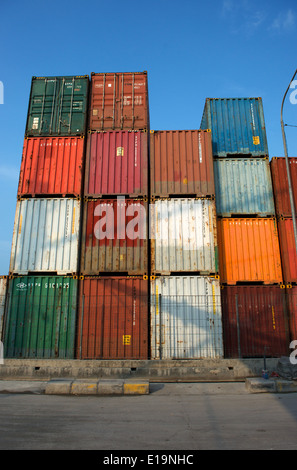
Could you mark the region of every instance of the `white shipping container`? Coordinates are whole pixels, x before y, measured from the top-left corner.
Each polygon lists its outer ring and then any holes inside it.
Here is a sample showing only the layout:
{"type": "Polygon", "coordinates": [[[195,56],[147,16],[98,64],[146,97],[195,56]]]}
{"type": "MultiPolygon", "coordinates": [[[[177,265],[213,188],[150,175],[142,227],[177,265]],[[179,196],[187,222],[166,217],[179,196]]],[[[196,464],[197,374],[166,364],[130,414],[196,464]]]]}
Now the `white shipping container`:
{"type": "Polygon", "coordinates": [[[223,347],[222,314],[221,305],[221,293],[219,280],[212,277],[200,276],[161,276],[151,280],[151,359],[186,359],[209,358],[223,358],[223,347]]]}
{"type": "Polygon", "coordinates": [[[201,274],[213,274],[218,273],[217,226],[216,221],[216,212],[215,201],[210,199],[174,198],[156,200],[151,206],[151,268],[153,274],[167,275],[176,272],[180,273],[185,272],[194,272],[201,274]]]}
{"type": "MultiPolygon", "coordinates": [[[[6,301],[7,283],[7,277],[3,276],[4,277],[0,277],[0,341],[2,337],[3,323],[4,318],[6,301]]],[[[0,360],[1,358],[1,349],[0,351],[0,360]]]]}
{"type": "Polygon", "coordinates": [[[17,204],[14,227],[10,265],[10,273],[22,275],[35,272],[41,272],[45,273],[50,272],[59,275],[73,274],[78,272],[79,238],[80,216],[80,201],[76,199],[62,198],[48,198],[41,199],[33,198],[29,199],[18,200],[17,204]]]}

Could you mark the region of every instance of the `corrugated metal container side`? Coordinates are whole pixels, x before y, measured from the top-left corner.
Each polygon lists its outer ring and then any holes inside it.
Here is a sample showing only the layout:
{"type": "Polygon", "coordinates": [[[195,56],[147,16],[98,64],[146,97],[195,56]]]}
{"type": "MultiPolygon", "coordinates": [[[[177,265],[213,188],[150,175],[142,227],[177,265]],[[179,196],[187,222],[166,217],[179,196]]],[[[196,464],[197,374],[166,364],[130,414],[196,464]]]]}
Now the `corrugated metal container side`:
{"type": "Polygon", "coordinates": [[[212,136],[213,156],[224,157],[230,155],[237,155],[268,156],[268,150],[263,108],[262,99],[258,97],[254,98],[206,98],[200,129],[211,129],[212,136]]]}
{"type": "Polygon", "coordinates": [[[147,76],[147,72],[126,72],[122,73],[91,73],[91,86],[89,112],[89,129],[98,131],[109,130],[142,130],[149,129],[148,83],[147,76]]]}
{"type": "MultiPolygon", "coordinates": [[[[296,341],[297,339],[297,286],[293,285],[290,286],[286,288],[286,293],[287,305],[289,321],[290,335],[290,342],[292,341],[296,341]]],[[[293,352],[291,348],[290,353],[293,352]]]]}
{"type": "Polygon", "coordinates": [[[268,284],[281,284],[283,280],[282,273],[279,242],[276,219],[264,218],[218,218],[217,222],[218,232],[219,260],[221,283],[234,284],[238,282],[262,282],[268,284]]]}
{"type": "Polygon", "coordinates": [[[3,322],[5,314],[6,301],[7,289],[7,276],[0,276],[0,339],[2,342],[2,336],[3,322]]]}
{"type": "Polygon", "coordinates": [[[80,224],[80,217],[81,203],[78,199],[58,198],[53,199],[49,198],[33,198],[31,199],[24,199],[17,201],[12,244],[10,267],[10,273],[26,275],[34,272],[45,273],[55,273],[60,275],[73,274],[78,273],[78,269],[80,224]]]}
{"type": "Polygon", "coordinates": [[[279,236],[281,257],[284,283],[297,283],[297,259],[295,243],[293,224],[292,218],[282,218],[278,220],[278,232],[279,236]]]}
{"type": "MultiPolygon", "coordinates": [[[[286,167],[286,162],[284,157],[273,157],[270,163],[272,177],[276,211],[277,216],[292,217],[292,213],[290,201],[288,182],[287,172],[286,167]]],[[[297,158],[290,157],[289,159],[288,157],[291,178],[293,195],[295,208],[297,208],[297,158]]]]}
{"type": "Polygon", "coordinates": [[[56,195],[80,197],[82,194],[82,176],[84,161],[84,139],[80,137],[38,137],[34,138],[26,138],[24,141],[19,183],[18,190],[18,196],[37,196],[56,195]]]}
{"type": "Polygon", "coordinates": [[[151,269],[153,274],[161,274],[163,275],[172,273],[193,272],[204,274],[214,274],[218,272],[217,235],[215,201],[208,199],[179,198],[154,200],[156,201],[151,206],[151,269]]]}
{"type": "Polygon", "coordinates": [[[81,135],[85,134],[86,130],[88,99],[89,76],[59,76],[57,77],[33,77],[32,79],[25,135],[28,136],[62,136],[81,135]]]}
{"type": "Polygon", "coordinates": [[[103,199],[86,201],[84,205],[83,216],[81,263],[81,273],[84,275],[98,275],[102,273],[119,273],[127,275],[148,275],[148,203],[143,200],[120,198],[116,199],[103,199]]]}
{"type": "Polygon", "coordinates": [[[289,335],[286,306],[285,291],[278,286],[225,286],[222,292],[222,308],[224,339],[224,345],[225,357],[239,358],[250,357],[278,357],[282,355],[287,355],[289,346],[289,335]]]}
{"type": "Polygon", "coordinates": [[[84,195],[90,197],[99,197],[103,195],[126,195],[132,197],[148,196],[148,136],[147,132],[137,131],[111,131],[109,132],[103,132],[89,133],[87,140],[85,183],[84,195]]]}
{"type": "Polygon", "coordinates": [[[52,359],[56,358],[63,359],[74,359],[75,353],[76,318],[78,281],[70,277],[56,276],[26,276],[9,279],[7,316],[4,327],[4,350],[6,358],[29,358],[52,359]]]}
{"type": "Polygon", "coordinates": [[[151,359],[180,359],[203,358],[223,358],[223,340],[220,285],[217,279],[204,276],[164,276],[151,280],[151,327],[150,331],[151,345],[151,359]]]}
{"type": "Polygon", "coordinates": [[[174,131],[151,131],[150,138],[150,167],[151,189],[151,197],[155,196],[166,197],[178,195],[186,195],[190,194],[199,197],[210,197],[215,195],[214,175],[212,151],[211,135],[210,131],[196,130],[176,130],[174,131]]]}
{"type": "Polygon", "coordinates": [[[142,278],[130,277],[105,277],[101,278],[86,278],[80,281],[77,348],[76,357],[80,359],[148,359],[148,346],[149,342],[148,333],[148,285],[149,281],[142,278]]]}
{"type": "Polygon", "coordinates": [[[270,216],[275,216],[274,198],[272,184],[269,162],[267,158],[229,158],[215,158],[214,163],[215,191],[216,195],[216,207],[218,216],[229,217],[233,215],[239,216],[244,214],[252,216],[259,216],[263,217],[270,216]]]}

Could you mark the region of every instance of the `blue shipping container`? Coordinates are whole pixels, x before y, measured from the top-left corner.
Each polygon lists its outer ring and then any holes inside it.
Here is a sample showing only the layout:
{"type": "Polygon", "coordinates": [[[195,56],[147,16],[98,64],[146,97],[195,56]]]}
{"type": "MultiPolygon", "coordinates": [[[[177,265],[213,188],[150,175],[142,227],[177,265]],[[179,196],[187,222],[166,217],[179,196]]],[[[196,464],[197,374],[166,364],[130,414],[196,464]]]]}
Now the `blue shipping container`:
{"type": "Polygon", "coordinates": [[[272,181],[270,167],[268,158],[216,158],[214,161],[214,171],[217,215],[222,217],[239,216],[243,215],[264,217],[269,216],[275,216],[275,210],[272,181]]]}
{"type": "Polygon", "coordinates": [[[235,155],[250,155],[254,157],[268,156],[268,149],[264,118],[263,106],[261,98],[207,98],[205,104],[204,110],[201,123],[201,129],[211,129],[212,137],[213,156],[223,157],[235,155]]]}

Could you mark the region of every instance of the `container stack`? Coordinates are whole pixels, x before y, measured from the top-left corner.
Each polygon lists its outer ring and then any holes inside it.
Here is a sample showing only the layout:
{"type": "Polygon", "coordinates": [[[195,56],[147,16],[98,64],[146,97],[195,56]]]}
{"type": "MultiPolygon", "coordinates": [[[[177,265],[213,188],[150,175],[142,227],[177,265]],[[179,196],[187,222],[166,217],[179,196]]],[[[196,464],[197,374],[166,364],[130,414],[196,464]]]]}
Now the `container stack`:
{"type": "MultiPolygon", "coordinates": [[[[288,307],[290,334],[290,341],[297,340],[297,261],[293,223],[291,205],[290,200],[286,161],[284,157],[273,157],[270,163],[272,178],[276,212],[280,243],[281,257],[284,283],[286,287],[287,307],[288,307]]],[[[295,212],[297,207],[297,158],[290,157],[288,160],[291,179],[295,212]]]]}
{"type": "Polygon", "coordinates": [[[222,289],[222,298],[225,357],[252,357],[275,356],[286,354],[288,346],[288,332],[286,320],[285,293],[283,282],[279,242],[270,168],[262,102],[261,98],[238,98],[212,99],[206,99],[201,125],[201,129],[211,128],[216,198],[220,275],[222,289]]]}
{"type": "Polygon", "coordinates": [[[179,130],[175,131],[150,131],[150,158],[151,224],[150,228],[151,250],[151,313],[150,317],[151,359],[169,359],[214,358],[223,356],[220,287],[218,276],[217,235],[213,163],[210,132],[206,130],[179,130]]]}
{"type": "Polygon", "coordinates": [[[148,144],[149,118],[147,72],[128,73],[92,73],[91,80],[84,189],[78,322],[77,348],[76,357],[80,359],[148,359],[148,301],[149,297],[148,232],[148,144]]]}
{"type": "Polygon", "coordinates": [[[32,77],[31,88],[20,172],[10,265],[6,318],[4,333],[5,357],[40,358],[74,358],[75,347],[77,295],[78,285],[81,205],[87,112],[89,76],[32,77]]]}

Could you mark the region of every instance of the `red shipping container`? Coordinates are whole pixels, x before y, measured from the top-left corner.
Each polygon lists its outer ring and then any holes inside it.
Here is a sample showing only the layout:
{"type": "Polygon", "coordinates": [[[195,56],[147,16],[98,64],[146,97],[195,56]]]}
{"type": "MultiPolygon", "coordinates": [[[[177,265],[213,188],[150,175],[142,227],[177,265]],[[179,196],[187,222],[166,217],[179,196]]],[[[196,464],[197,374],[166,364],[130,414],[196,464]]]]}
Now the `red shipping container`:
{"type": "Polygon", "coordinates": [[[178,195],[186,195],[190,194],[199,197],[213,197],[215,194],[215,190],[211,135],[210,131],[204,130],[179,130],[175,131],[151,131],[150,138],[150,164],[151,196],[168,197],[178,195]]]}
{"type": "Polygon", "coordinates": [[[148,281],[141,278],[115,277],[104,277],[102,278],[86,278],[80,281],[78,322],[77,359],[148,359],[148,281]]]}
{"type": "Polygon", "coordinates": [[[289,318],[290,336],[290,341],[294,341],[297,340],[297,286],[291,286],[286,288],[287,305],[289,318]]]}
{"type": "MultiPolygon", "coordinates": [[[[292,213],[291,208],[289,192],[287,172],[286,165],[286,161],[284,157],[273,157],[270,163],[273,186],[274,195],[275,201],[276,215],[286,217],[292,217],[292,213]]],[[[292,186],[295,209],[297,211],[297,158],[290,157],[288,160],[289,164],[292,186]]]]}
{"type": "Polygon", "coordinates": [[[106,130],[149,130],[148,86],[147,77],[147,72],[126,72],[124,73],[91,73],[91,80],[89,129],[101,131],[106,130]]]}
{"type": "Polygon", "coordinates": [[[225,286],[222,290],[222,310],[224,347],[225,357],[234,358],[259,357],[277,357],[288,354],[289,346],[289,330],[286,305],[285,293],[285,289],[277,286],[225,286]]]}
{"type": "Polygon", "coordinates": [[[108,132],[94,132],[88,134],[86,156],[85,187],[84,192],[85,196],[94,197],[100,197],[103,195],[126,195],[131,197],[148,196],[148,140],[146,132],[136,131],[112,131],[108,132]]]}
{"type": "Polygon", "coordinates": [[[285,283],[297,283],[297,259],[295,243],[294,231],[293,226],[293,222],[292,218],[280,218],[278,221],[278,229],[280,246],[281,260],[282,264],[283,278],[285,283]]]}
{"type": "Polygon", "coordinates": [[[128,275],[148,275],[148,204],[145,200],[129,199],[123,198],[113,199],[101,199],[85,201],[83,215],[82,238],[81,267],[81,273],[84,275],[98,275],[102,273],[116,273],[128,275]]]}
{"type": "Polygon", "coordinates": [[[23,151],[18,190],[18,196],[40,196],[55,195],[80,197],[82,194],[82,175],[84,160],[84,138],[78,137],[33,137],[24,139],[23,151]]]}

